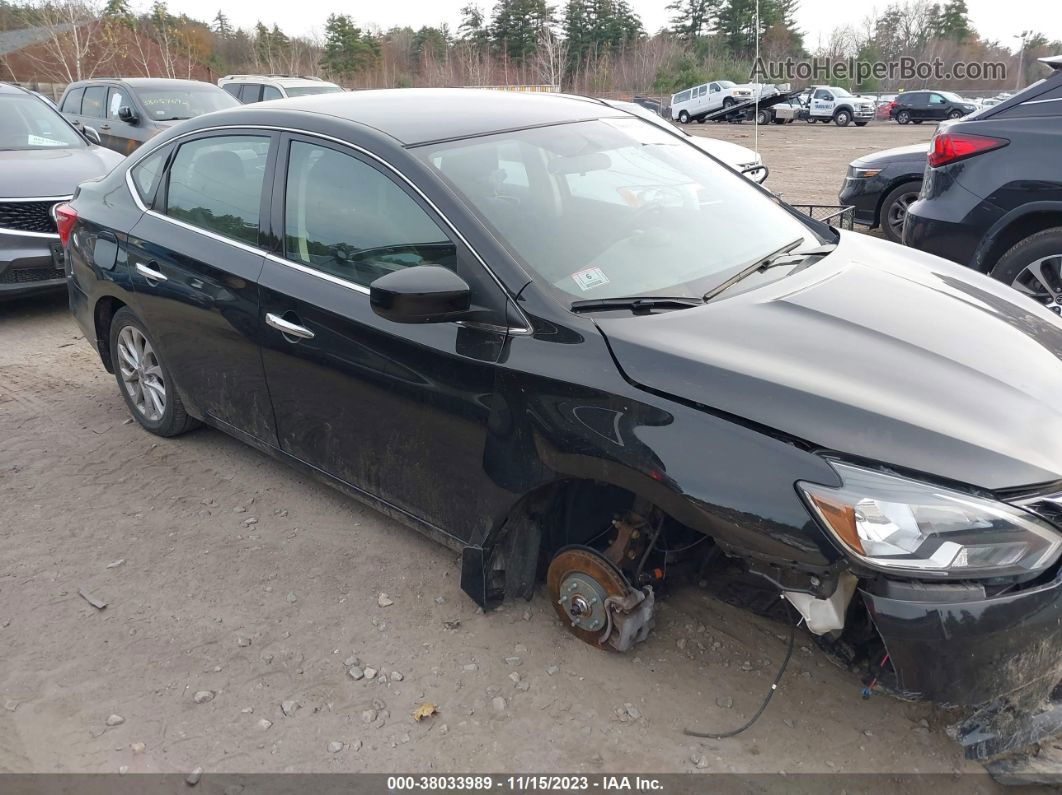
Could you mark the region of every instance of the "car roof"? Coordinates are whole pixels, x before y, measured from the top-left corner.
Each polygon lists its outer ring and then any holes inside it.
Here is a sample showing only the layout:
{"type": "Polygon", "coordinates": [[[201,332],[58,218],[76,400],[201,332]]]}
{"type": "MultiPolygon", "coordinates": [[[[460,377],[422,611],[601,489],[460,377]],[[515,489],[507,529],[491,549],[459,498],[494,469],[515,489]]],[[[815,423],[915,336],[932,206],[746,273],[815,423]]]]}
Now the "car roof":
{"type": "Polygon", "coordinates": [[[372,127],[407,145],[470,137],[498,132],[608,117],[623,117],[631,115],[594,100],[554,94],[468,89],[390,89],[321,94],[255,104],[209,114],[210,119],[220,122],[224,113],[226,123],[239,123],[239,115],[273,108],[326,115],[372,127]]]}
{"type": "Polygon", "coordinates": [[[220,80],[226,83],[240,83],[269,82],[285,86],[338,85],[329,81],[308,77],[277,75],[238,74],[225,76],[220,80]]]}
{"type": "Polygon", "coordinates": [[[162,78],[129,78],[104,77],[82,80],[71,84],[68,88],[87,86],[95,84],[117,84],[121,83],[135,89],[153,89],[178,88],[192,84],[217,88],[215,84],[197,80],[162,78]]]}
{"type": "Polygon", "coordinates": [[[7,83],[0,82],[0,94],[10,95],[23,94],[27,95],[30,93],[21,87],[12,85],[7,83]]]}

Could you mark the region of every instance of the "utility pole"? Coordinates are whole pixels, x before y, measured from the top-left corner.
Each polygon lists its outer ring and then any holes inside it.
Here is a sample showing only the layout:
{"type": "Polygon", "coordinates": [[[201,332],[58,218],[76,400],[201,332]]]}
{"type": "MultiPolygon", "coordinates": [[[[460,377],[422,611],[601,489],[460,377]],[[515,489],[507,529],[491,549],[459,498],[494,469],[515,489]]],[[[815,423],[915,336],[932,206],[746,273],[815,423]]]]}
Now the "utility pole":
{"type": "Polygon", "coordinates": [[[1032,33],[1028,29],[1014,37],[1021,39],[1021,47],[1019,53],[1019,65],[1018,72],[1015,83],[1015,92],[1020,90],[1024,75],[1024,53],[1027,37],[1032,33]]]}

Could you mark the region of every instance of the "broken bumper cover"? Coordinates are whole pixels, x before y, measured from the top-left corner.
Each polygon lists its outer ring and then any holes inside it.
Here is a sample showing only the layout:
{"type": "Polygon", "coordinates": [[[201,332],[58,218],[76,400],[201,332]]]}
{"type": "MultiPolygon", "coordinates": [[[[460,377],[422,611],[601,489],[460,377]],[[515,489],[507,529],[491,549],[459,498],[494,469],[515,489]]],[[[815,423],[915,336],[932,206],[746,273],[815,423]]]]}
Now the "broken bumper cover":
{"type": "MultiPolygon", "coordinates": [[[[982,707],[1001,698],[1020,711],[1037,710],[1050,696],[1062,677],[1062,568],[1056,567],[1052,581],[1014,593],[958,601],[925,601],[863,593],[863,598],[889,654],[902,694],[951,706],[982,707]]],[[[961,585],[954,588],[953,597],[964,599],[961,585]]]]}

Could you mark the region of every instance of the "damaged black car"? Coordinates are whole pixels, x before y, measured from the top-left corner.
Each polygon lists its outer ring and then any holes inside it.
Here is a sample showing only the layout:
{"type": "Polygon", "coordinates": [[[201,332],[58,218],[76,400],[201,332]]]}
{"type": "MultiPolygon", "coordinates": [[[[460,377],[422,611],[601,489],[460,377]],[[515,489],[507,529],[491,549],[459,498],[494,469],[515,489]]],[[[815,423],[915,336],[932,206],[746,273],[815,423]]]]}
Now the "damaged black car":
{"type": "Polygon", "coordinates": [[[655,603],[675,583],[694,580],[767,613],[787,603],[821,642],[863,674],[866,688],[978,710],[965,735],[980,754],[995,752],[992,721],[1005,721],[1027,741],[1059,729],[1049,700],[1062,675],[1062,325],[1050,311],[1002,284],[942,259],[811,221],[677,135],[594,100],[462,90],[405,90],[335,94],[248,106],[194,119],[153,139],[107,178],[86,184],[58,214],[66,247],[71,307],[137,421],[150,432],[172,437],[205,422],[320,478],[462,552],[464,590],[483,607],[528,596],[542,579],[566,628],[595,647],[626,650],[651,632],[655,603]]]}

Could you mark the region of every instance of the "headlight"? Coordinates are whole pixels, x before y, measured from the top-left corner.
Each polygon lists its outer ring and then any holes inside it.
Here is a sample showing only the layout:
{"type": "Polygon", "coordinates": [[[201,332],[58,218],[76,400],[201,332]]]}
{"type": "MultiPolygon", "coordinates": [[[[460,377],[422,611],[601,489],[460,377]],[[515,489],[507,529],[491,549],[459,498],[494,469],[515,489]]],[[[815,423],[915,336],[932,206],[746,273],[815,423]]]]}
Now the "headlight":
{"type": "Polygon", "coordinates": [[[850,169],[850,176],[857,178],[870,178],[879,174],[882,169],[878,168],[863,168],[851,166],[850,169]]]}
{"type": "Polygon", "coordinates": [[[977,497],[926,483],[836,462],[829,462],[842,478],[843,485],[836,489],[806,482],[797,483],[818,518],[844,547],[868,566],[930,575],[987,576],[1022,574],[1042,570],[1054,561],[1062,547],[1062,536],[1052,525],[1034,515],[1006,503],[977,497]]]}

